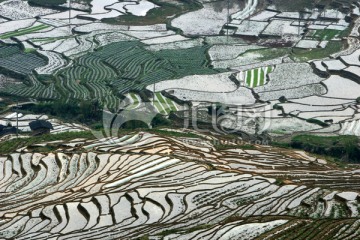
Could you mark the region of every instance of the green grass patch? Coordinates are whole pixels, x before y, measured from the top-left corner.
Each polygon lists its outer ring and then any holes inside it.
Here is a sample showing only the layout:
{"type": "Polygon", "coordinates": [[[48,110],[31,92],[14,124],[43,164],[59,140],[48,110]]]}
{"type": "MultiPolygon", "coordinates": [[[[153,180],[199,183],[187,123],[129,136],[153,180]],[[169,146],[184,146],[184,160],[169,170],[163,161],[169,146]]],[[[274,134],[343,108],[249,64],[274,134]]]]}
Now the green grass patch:
{"type": "Polygon", "coordinates": [[[165,104],[166,104],[166,103],[161,94],[160,93],[156,93],[156,95],[160,103],[165,104]]]}
{"type": "Polygon", "coordinates": [[[265,83],[265,79],[266,75],[265,77],[265,72],[262,70],[261,69],[260,76],[260,86],[264,85],[265,83]]]}
{"type": "Polygon", "coordinates": [[[268,67],[267,69],[261,68],[259,68],[251,70],[246,71],[246,85],[251,88],[257,87],[258,86],[262,86],[265,84],[266,74],[270,73],[272,71],[272,67],[268,67]],[[251,83],[251,79],[253,76],[253,83],[251,83]]]}
{"type": "Polygon", "coordinates": [[[168,113],[165,108],[165,110],[164,110],[159,102],[155,100],[154,103],[155,106],[158,111],[162,114],[167,114],[168,113]]]}
{"type": "Polygon", "coordinates": [[[173,111],[177,111],[177,110],[174,103],[171,99],[167,98],[165,98],[165,99],[167,103],[170,107],[171,110],[173,111]]]}
{"type": "Polygon", "coordinates": [[[26,53],[32,53],[36,52],[36,49],[28,48],[27,48],[23,51],[26,53]]]}
{"type": "Polygon", "coordinates": [[[170,99],[167,98],[162,96],[161,93],[156,93],[156,95],[160,103],[161,103],[168,113],[171,111],[176,111],[176,109],[173,103],[170,99]],[[169,105],[170,109],[168,107],[169,105]]]}
{"type": "Polygon", "coordinates": [[[321,41],[329,41],[336,37],[335,36],[339,35],[342,31],[338,30],[328,29],[320,29],[322,30],[317,30],[313,33],[312,37],[321,41]]]}
{"type": "Polygon", "coordinates": [[[328,57],[332,54],[336,53],[342,50],[344,45],[342,41],[330,41],[327,46],[326,48],[306,49],[302,49],[294,48],[291,57],[294,60],[298,62],[303,62],[315,59],[320,59],[328,57]]]}
{"type": "Polygon", "coordinates": [[[18,30],[11,32],[6,33],[0,36],[0,39],[6,39],[12,37],[24,35],[30,33],[41,30],[45,29],[50,27],[50,26],[43,24],[42,25],[31,27],[23,29],[18,30]]]}
{"type": "Polygon", "coordinates": [[[251,84],[251,71],[248,71],[247,73],[247,77],[246,82],[247,86],[250,86],[251,84]]]}
{"type": "Polygon", "coordinates": [[[259,78],[258,80],[258,75],[259,69],[255,69],[253,72],[254,78],[253,76],[254,79],[253,86],[257,86],[258,82],[259,78]]]}

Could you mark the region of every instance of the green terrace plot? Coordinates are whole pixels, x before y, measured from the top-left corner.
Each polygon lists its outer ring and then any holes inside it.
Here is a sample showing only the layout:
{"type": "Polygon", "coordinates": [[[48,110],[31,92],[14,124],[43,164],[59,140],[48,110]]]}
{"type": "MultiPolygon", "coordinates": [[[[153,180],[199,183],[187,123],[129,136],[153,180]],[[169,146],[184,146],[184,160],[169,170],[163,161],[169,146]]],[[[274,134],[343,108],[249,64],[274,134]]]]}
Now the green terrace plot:
{"type": "Polygon", "coordinates": [[[176,103],[172,100],[162,95],[161,93],[157,92],[155,95],[154,106],[159,113],[166,115],[170,114],[170,112],[174,111],[178,111],[179,109],[176,103]]]}
{"type": "Polygon", "coordinates": [[[58,92],[56,91],[55,87],[55,83],[48,84],[44,84],[38,80],[37,80],[35,76],[31,75],[30,74],[27,78],[26,84],[20,84],[12,85],[14,84],[9,85],[5,85],[4,88],[0,88],[0,93],[13,95],[36,99],[45,100],[54,100],[59,98],[60,97],[58,92]]]}
{"type": "Polygon", "coordinates": [[[50,26],[43,24],[40,25],[31,27],[18,30],[11,32],[6,33],[1,35],[0,38],[1,39],[6,39],[12,37],[20,36],[23,35],[37,31],[45,29],[50,27],[50,26]]]}
{"type": "Polygon", "coordinates": [[[46,60],[33,53],[24,53],[18,46],[14,45],[7,45],[3,46],[0,46],[0,68],[2,71],[11,75],[14,72],[25,76],[21,78],[25,80],[23,84],[10,85],[6,85],[0,89],[0,93],[20,96],[25,97],[41,99],[55,99],[60,97],[55,88],[55,83],[44,84],[37,79],[32,73],[35,68],[43,66],[47,64],[46,60]]]}
{"type": "Polygon", "coordinates": [[[126,93],[126,97],[130,100],[130,105],[126,107],[126,109],[131,110],[131,109],[135,109],[139,107],[141,103],[141,99],[137,94],[133,93],[128,93],[127,95],[126,93]]]}
{"type": "Polygon", "coordinates": [[[143,44],[137,41],[129,41],[110,44],[97,50],[93,53],[89,53],[75,60],[73,65],[59,73],[60,80],[58,86],[63,89],[60,91],[65,94],[67,98],[84,99],[90,99],[95,98],[108,105],[110,108],[118,106],[118,96],[134,90],[141,90],[150,84],[170,79],[180,78],[188,75],[199,74],[214,74],[220,71],[209,68],[206,56],[207,47],[194,47],[189,49],[169,50],[165,50],[157,52],[152,52],[144,49],[143,44]]]}
{"type": "Polygon", "coordinates": [[[273,71],[274,67],[270,66],[267,67],[259,68],[246,71],[245,73],[244,71],[244,77],[246,84],[246,86],[252,88],[264,85],[266,82],[266,75],[271,72],[273,71]]]}
{"type": "Polygon", "coordinates": [[[18,46],[14,45],[9,45],[1,46],[0,44],[0,67],[20,74],[25,75],[31,74],[34,69],[43,66],[47,64],[46,60],[40,57],[35,54],[29,53],[24,53],[18,46]]]}
{"type": "Polygon", "coordinates": [[[323,30],[313,30],[309,31],[308,36],[309,36],[315,39],[323,41],[327,41],[331,40],[337,36],[342,32],[341,30],[325,29],[321,29],[323,30]]]}
{"type": "Polygon", "coordinates": [[[133,90],[141,90],[151,84],[165,80],[181,78],[185,76],[197,74],[215,74],[224,70],[220,69],[214,69],[209,67],[209,62],[206,56],[207,46],[202,46],[185,49],[166,50],[154,52],[145,49],[143,44],[138,41],[124,41],[107,45],[74,60],[72,65],[60,71],[50,78],[46,76],[42,76],[38,79],[33,75],[33,70],[47,64],[47,60],[32,53],[24,53],[17,45],[12,45],[0,46],[0,67],[6,71],[19,73],[28,77],[32,75],[32,80],[25,84],[21,85],[21,90],[14,91],[9,89],[2,91],[23,97],[44,98],[48,99],[59,98],[67,100],[85,100],[96,99],[106,106],[110,109],[117,109],[121,102],[121,96],[133,90]],[[46,79],[46,85],[39,79],[46,79]],[[41,91],[36,90],[33,86],[37,86],[41,91]],[[50,94],[48,89],[54,92],[50,94]]]}

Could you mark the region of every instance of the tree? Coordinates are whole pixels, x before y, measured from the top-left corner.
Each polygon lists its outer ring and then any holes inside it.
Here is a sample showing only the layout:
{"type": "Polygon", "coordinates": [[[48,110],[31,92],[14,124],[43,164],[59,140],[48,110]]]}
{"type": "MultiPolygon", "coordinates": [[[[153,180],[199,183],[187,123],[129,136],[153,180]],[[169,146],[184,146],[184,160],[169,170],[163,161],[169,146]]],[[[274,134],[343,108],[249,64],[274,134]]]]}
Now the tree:
{"type": "Polygon", "coordinates": [[[360,98],[359,96],[356,100],[356,103],[359,104],[360,104],[360,98]]]}
{"type": "Polygon", "coordinates": [[[281,96],[279,99],[279,100],[281,103],[285,103],[287,100],[285,96],[281,96]]]}

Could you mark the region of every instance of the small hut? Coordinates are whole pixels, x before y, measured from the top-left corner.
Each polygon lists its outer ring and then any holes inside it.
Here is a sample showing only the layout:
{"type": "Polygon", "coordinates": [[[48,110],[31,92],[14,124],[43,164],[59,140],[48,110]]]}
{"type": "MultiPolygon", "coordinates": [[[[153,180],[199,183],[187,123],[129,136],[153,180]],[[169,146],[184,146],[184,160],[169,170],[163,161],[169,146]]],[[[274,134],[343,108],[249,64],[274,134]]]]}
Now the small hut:
{"type": "Polygon", "coordinates": [[[52,124],[48,121],[42,120],[36,120],[29,123],[29,125],[33,136],[37,136],[47,134],[51,133],[50,132],[53,128],[52,124]]]}
{"type": "Polygon", "coordinates": [[[15,134],[17,133],[16,128],[17,127],[12,127],[11,125],[7,126],[1,125],[0,123],[0,137],[2,137],[8,135],[15,134]]]}

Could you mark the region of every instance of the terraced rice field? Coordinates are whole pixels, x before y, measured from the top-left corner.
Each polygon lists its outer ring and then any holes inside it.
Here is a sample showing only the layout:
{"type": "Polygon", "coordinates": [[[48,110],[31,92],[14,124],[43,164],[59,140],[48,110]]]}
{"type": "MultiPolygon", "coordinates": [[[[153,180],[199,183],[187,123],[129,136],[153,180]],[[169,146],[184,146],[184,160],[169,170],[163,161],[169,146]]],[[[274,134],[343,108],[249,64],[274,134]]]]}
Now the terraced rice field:
{"type": "Polygon", "coordinates": [[[68,142],[56,142],[32,145],[0,158],[1,179],[0,236],[4,239],[75,239],[136,239],[144,236],[168,239],[215,239],[242,238],[274,239],[307,237],[311,239],[345,239],[358,237],[360,229],[358,206],[359,173],[352,169],[338,169],[324,160],[314,158],[302,152],[257,146],[255,150],[244,150],[239,148],[217,151],[214,144],[221,140],[209,135],[205,135],[194,132],[184,132],[182,137],[168,137],[142,132],[125,135],[120,137],[86,141],[78,139],[68,142]],[[37,149],[43,149],[48,145],[55,151],[38,153],[37,149]]]}
{"type": "Polygon", "coordinates": [[[244,81],[245,79],[246,86],[253,88],[260,86],[262,86],[266,84],[266,75],[273,71],[274,67],[270,66],[267,67],[259,68],[246,71],[243,74],[242,72],[244,81]]]}
{"type": "Polygon", "coordinates": [[[154,53],[144,49],[144,45],[136,41],[125,42],[109,44],[93,53],[90,53],[77,59],[69,68],[59,72],[59,75],[62,80],[60,86],[68,98],[83,99],[97,98],[111,107],[116,107],[118,103],[113,100],[117,94],[124,94],[132,90],[141,90],[148,85],[168,79],[179,78],[189,75],[196,74],[209,74],[218,73],[218,71],[208,68],[205,54],[207,47],[196,47],[188,49],[172,50],[162,50],[154,53]]]}
{"type": "Polygon", "coordinates": [[[157,92],[155,95],[154,105],[157,111],[158,112],[162,114],[167,115],[171,113],[169,112],[174,112],[179,110],[179,106],[172,100],[162,95],[161,93],[157,92]]]}
{"type": "MultiPolygon", "coordinates": [[[[223,121],[221,127],[237,130],[258,137],[261,130],[265,137],[306,132],[334,135],[360,135],[360,125],[358,100],[360,89],[359,30],[360,2],[348,3],[338,0],[338,4],[347,6],[349,13],[341,13],[338,9],[312,10],[303,14],[297,11],[277,11],[271,7],[263,10],[259,0],[247,0],[243,9],[238,5],[232,5],[230,23],[227,23],[228,10],[218,2],[199,1],[199,6],[183,15],[163,16],[166,22],[131,27],[125,20],[134,16],[151,21],[175,3],[185,10],[189,1],[156,1],[156,5],[144,0],[126,2],[95,0],[89,5],[77,0],[69,25],[68,10],[54,10],[30,6],[27,1],[7,0],[0,3],[0,39],[4,44],[0,46],[0,68],[4,73],[0,93],[38,100],[97,100],[111,111],[123,107],[127,110],[140,109],[145,105],[142,99],[149,98],[154,90],[151,109],[165,116],[184,107],[176,103],[168,94],[207,109],[210,104],[228,104],[221,117],[232,117],[233,121],[223,121]],[[354,26],[345,46],[335,40],[354,26]],[[35,49],[33,53],[21,49],[35,49]],[[113,20],[120,24],[107,24],[113,20]],[[272,123],[266,128],[268,119],[272,123]]],[[[79,139],[34,144],[0,156],[0,239],[204,239],[342,239],[360,239],[360,168],[356,165],[339,166],[318,156],[311,156],[304,152],[267,146],[237,144],[227,140],[241,141],[238,137],[176,129],[153,129],[148,132],[134,132],[92,140],[79,139]]],[[[75,124],[65,124],[42,115],[26,115],[19,118],[20,130],[29,131],[28,122],[37,119],[47,119],[55,125],[51,133],[90,130],[75,124]]],[[[16,114],[0,118],[0,124],[16,124],[16,114]]],[[[94,135],[106,134],[93,131],[94,135]]]]}
{"type": "MultiPolygon", "coordinates": [[[[144,49],[144,44],[137,41],[122,42],[109,44],[99,49],[95,52],[87,54],[74,60],[68,68],[58,71],[68,63],[52,51],[48,54],[49,61],[48,63],[43,59],[32,53],[24,53],[17,46],[13,45],[0,47],[0,66],[15,72],[31,77],[29,86],[24,84],[15,88],[1,90],[4,92],[25,97],[39,97],[43,99],[53,99],[61,96],[65,99],[74,99],[78,100],[89,99],[97,99],[109,108],[114,109],[118,108],[120,101],[119,94],[124,94],[132,90],[141,90],[148,85],[161,81],[175,78],[179,78],[194,74],[211,74],[218,73],[219,71],[209,68],[206,56],[207,47],[201,46],[187,49],[164,50],[153,52],[144,49]],[[43,74],[51,74],[56,72],[55,77],[58,81],[45,85],[39,82],[33,74],[33,70],[43,74]]],[[[46,51],[41,51],[40,54],[46,54],[46,51]]]]}
{"type": "Polygon", "coordinates": [[[33,69],[42,67],[46,65],[46,61],[42,58],[35,54],[31,53],[26,53],[20,50],[19,46],[13,45],[8,46],[0,46],[0,67],[24,76],[23,80],[26,80],[22,84],[10,85],[0,89],[0,92],[7,94],[15,95],[20,96],[32,98],[47,99],[56,99],[59,95],[55,88],[55,83],[45,84],[41,82],[37,79],[33,73],[33,69]]]}
{"type": "Polygon", "coordinates": [[[3,46],[0,45],[0,67],[13,71],[20,74],[25,75],[31,74],[33,69],[46,65],[46,60],[43,59],[34,54],[30,53],[25,53],[21,51],[19,47],[15,45],[3,46]]]}
{"type": "Polygon", "coordinates": [[[141,100],[140,96],[135,93],[129,93],[127,94],[126,95],[126,96],[130,103],[129,107],[128,105],[127,108],[128,110],[135,109],[137,109],[140,105],[142,100],[141,100]]]}

